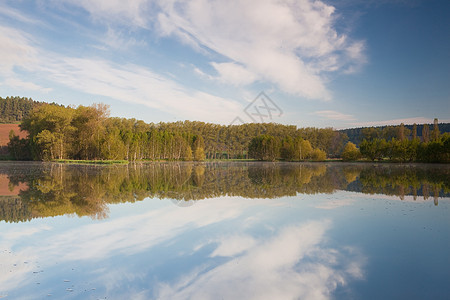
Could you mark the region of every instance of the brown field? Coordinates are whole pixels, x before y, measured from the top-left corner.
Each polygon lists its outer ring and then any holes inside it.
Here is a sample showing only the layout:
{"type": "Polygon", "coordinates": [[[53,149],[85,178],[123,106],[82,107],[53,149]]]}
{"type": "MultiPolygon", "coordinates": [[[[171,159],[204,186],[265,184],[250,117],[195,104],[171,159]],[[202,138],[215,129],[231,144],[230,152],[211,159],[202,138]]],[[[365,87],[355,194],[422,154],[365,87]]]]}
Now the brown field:
{"type": "Polygon", "coordinates": [[[18,134],[20,138],[24,138],[28,135],[27,134],[26,132],[21,132],[19,126],[19,124],[0,124],[0,148],[1,146],[5,146],[8,144],[9,140],[9,134],[10,130],[14,130],[14,131],[17,136],[18,134]]]}

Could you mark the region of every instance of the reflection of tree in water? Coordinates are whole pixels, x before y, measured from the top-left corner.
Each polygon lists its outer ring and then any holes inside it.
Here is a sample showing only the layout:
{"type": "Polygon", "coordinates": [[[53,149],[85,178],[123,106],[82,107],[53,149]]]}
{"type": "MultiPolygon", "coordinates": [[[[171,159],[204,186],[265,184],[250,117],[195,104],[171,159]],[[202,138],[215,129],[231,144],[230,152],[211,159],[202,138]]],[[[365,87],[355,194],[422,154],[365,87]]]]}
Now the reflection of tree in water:
{"type": "Polygon", "coordinates": [[[108,204],[139,201],[145,198],[173,199],[178,205],[183,207],[195,200],[224,196],[237,196],[249,198],[276,198],[284,196],[294,196],[298,194],[332,193],[337,190],[349,190],[366,193],[379,193],[399,196],[402,200],[405,195],[411,195],[415,198],[422,195],[427,200],[432,194],[437,204],[437,197],[447,195],[450,191],[449,168],[431,168],[423,166],[406,166],[351,164],[295,163],[192,163],[173,162],[114,166],[68,165],[47,163],[41,164],[34,163],[23,166],[15,164],[0,165],[0,174],[6,174],[12,186],[24,183],[30,187],[16,196],[0,196],[0,219],[13,222],[28,220],[33,218],[73,214],[79,216],[89,216],[96,219],[102,219],[108,216],[108,204]]]}
{"type": "Polygon", "coordinates": [[[359,177],[362,187],[362,193],[376,194],[374,193],[389,195],[398,196],[403,200],[406,195],[412,195],[415,201],[421,195],[425,201],[432,196],[436,205],[438,204],[438,198],[450,194],[450,168],[446,167],[434,168],[424,165],[408,165],[393,167],[386,165],[375,165],[374,167],[362,169],[359,177]]]}

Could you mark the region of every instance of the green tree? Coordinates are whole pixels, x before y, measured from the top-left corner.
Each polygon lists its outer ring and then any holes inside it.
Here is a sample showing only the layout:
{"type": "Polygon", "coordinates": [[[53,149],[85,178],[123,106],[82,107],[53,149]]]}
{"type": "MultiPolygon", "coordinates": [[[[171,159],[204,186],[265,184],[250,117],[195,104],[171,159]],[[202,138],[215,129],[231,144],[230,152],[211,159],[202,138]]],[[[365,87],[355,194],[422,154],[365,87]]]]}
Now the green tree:
{"type": "Polygon", "coordinates": [[[362,133],[363,139],[367,140],[368,141],[372,141],[375,139],[381,138],[380,137],[381,133],[379,128],[372,127],[362,128],[362,133]]]}
{"type": "Polygon", "coordinates": [[[12,129],[9,134],[9,138],[10,138],[8,145],[8,150],[15,160],[31,160],[32,156],[30,146],[29,139],[20,139],[18,135],[17,137],[12,129]]]}
{"type": "Polygon", "coordinates": [[[385,151],[386,147],[386,142],[383,138],[382,140],[376,138],[371,141],[365,140],[360,144],[360,151],[362,156],[368,158],[373,161],[377,159],[381,160],[385,151]]]}
{"type": "Polygon", "coordinates": [[[315,150],[314,148],[311,154],[311,159],[314,161],[322,161],[326,160],[326,155],[325,151],[324,151],[320,149],[316,148],[315,150]]]}
{"type": "Polygon", "coordinates": [[[295,159],[296,154],[295,147],[293,139],[289,136],[284,138],[283,139],[281,143],[281,158],[287,161],[291,161],[295,159]]]}
{"type": "Polygon", "coordinates": [[[205,146],[204,141],[202,136],[196,136],[193,144],[194,152],[194,160],[198,161],[202,161],[206,159],[205,150],[204,151],[205,146]]]}
{"type": "Polygon", "coordinates": [[[296,139],[295,147],[296,145],[296,159],[299,160],[309,159],[312,152],[313,149],[310,142],[308,140],[304,140],[304,139],[300,137],[296,139]]]}
{"type": "Polygon", "coordinates": [[[261,135],[252,139],[249,148],[248,152],[250,157],[256,159],[260,160],[273,161],[277,159],[280,155],[280,149],[278,140],[274,137],[270,135],[261,135]]]}
{"type": "Polygon", "coordinates": [[[438,123],[438,119],[436,118],[434,119],[433,130],[431,134],[431,140],[433,141],[437,141],[439,139],[440,135],[439,127],[438,123]]]}
{"type": "Polygon", "coordinates": [[[430,139],[429,126],[428,124],[424,124],[423,126],[422,133],[422,139],[424,143],[428,143],[430,139]]]}
{"type": "Polygon", "coordinates": [[[360,151],[359,150],[356,146],[356,145],[351,142],[348,142],[345,147],[342,153],[342,159],[345,161],[355,161],[359,159],[361,155],[360,151]]]}
{"type": "Polygon", "coordinates": [[[46,104],[36,107],[30,115],[22,121],[20,126],[22,130],[28,131],[30,140],[33,157],[36,159],[51,159],[58,158],[62,159],[66,157],[66,154],[70,152],[73,139],[72,135],[75,129],[72,125],[73,109],[60,106],[46,104]]]}

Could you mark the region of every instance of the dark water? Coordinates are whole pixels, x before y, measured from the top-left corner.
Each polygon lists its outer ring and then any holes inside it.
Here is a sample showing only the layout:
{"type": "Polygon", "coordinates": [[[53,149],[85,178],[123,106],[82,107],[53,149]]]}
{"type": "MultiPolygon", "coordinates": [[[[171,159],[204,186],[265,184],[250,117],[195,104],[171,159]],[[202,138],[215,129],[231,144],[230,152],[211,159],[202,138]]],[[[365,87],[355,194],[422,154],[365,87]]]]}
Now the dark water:
{"type": "Polygon", "coordinates": [[[170,163],[116,166],[82,166],[34,163],[0,163],[0,298],[13,299],[369,299],[450,299],[450,165],[433,165],[259,163],[170,163]]]}

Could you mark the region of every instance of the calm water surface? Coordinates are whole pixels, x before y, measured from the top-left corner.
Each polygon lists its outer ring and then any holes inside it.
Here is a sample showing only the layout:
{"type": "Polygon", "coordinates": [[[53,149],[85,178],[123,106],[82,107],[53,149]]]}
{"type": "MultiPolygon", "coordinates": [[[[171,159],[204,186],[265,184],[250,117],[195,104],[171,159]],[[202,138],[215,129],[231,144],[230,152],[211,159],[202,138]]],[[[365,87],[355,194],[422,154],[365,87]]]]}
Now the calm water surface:
{"type": "Polygon", "coordinates": [[[275,163],[166,163],[120,166],[76,166],[47,163],[6,163],[0,163],[0,298],[15,299],[450,299],[450,165],[331,164],[275,163]]]}

